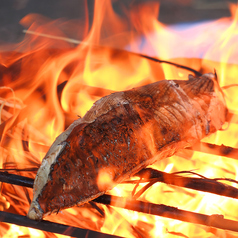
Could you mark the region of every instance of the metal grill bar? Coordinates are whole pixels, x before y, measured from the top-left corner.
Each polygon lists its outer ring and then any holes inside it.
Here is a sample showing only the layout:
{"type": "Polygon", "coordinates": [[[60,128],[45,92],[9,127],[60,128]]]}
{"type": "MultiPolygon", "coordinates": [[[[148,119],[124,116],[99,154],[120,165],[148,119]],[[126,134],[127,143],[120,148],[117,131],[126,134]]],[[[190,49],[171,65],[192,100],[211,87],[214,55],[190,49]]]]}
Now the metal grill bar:
{"type": "MultiPolygon", "coordinates": [[[[103,195],[98,198],[94,200],[94,202],[123,208],[131,210],[164,217],[183,221],[212,227],[226,230],[238,232],[238,222],[233,220],[224,219],[223,215],[208,215],[182,210],[177,208],[159,204],[160,205],[147,202],[144,202],[133,199],[123,198],[115,196],[107,195],[103,195]]],[[[30,220],[26,217],[14,214],[4,212],[0,212],[0,221],[10,223],[31,227],[43,230],[50,229],[46,231],[54,232],[59,233],[58,224],[61,228],[61,224],[53,223],[54,225],[51,226],[49,222],[43,221],[34,221],[30,220]],[[47,226],[56,228],[56,229],[47,228],[47,226]]],[[[0,172],[0,181],[18,185],[22,186],[31,187],[33,186],[33,179],[21,176],[0,172]]],[[[61,229],[64,235],[66,231],[73,232],[80,232],[84,235],[89,234],[86,232],[92,232],[92,231],[81,229],[77,231],[78,228],[67,226],[63,226],[61,229]]],[[[71,236],[78,236],[77,233],[70,233],[71,236]]],[[[177,179],[177,175],[170,174],[170,176],[176,176],[175,178],[177,179]]],[[[195,178],[184,178],[187,179],[197,179],[195,178]]],[[[215,181],[214,185],[216,183],[220,184],[219,182],[215,181]]],[[[107,237],[102,232],[103,237],[107,237]]],[[[91,236],[94,237],[102,237],[100,236],[91,236]]],[[[214,188],[214,186],[210,186],[210,188],[214,188]]],[[[234,189],[238,191],[236,188],[232,187],[234,189]]],[[[115,235],[110,237],[116,237],[115,235]]],[[[182,176],[178,176],[179,177],[183,178],[182,176]]],[[[157,171],[163,173],[163,172],[157,171]]]]}

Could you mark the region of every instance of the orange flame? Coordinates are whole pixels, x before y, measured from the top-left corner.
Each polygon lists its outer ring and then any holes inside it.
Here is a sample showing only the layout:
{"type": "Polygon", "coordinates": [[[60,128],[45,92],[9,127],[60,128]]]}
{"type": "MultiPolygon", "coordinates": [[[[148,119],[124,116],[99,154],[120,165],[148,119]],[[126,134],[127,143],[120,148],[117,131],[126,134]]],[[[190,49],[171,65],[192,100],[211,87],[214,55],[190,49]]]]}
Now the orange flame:
{"type": "Polygon", "coordinates": [[[100,190],[104,191],[106,188],[115,186],[114,181],[113,183],[114,176],[114,172],[113,168],[107,168],[109,169],[104,169],[99,171],[98,176],[97,183],[100,190]]]}
{"type": "MultiPolygon", "coordinates": [[[[8,122],[3,131],[0,149],[0,169],[12,169],[17,174],[35,178],[35,172],[21,169],[37,168],[54,139],[79,116],[83,116],[96,100],[115,91],[125,90],[133,87],[150,83],[163,79],[186,79],[189,71],[164,64],[158,64],[122,50],[127,49],[135,52],[139,52],[175,62],[206,72],[217,70],[221,86],[238,83],[237,76],[237,5],[231,5],[232,18],[225,18],[202,24],[179,33],[174,29],[161,23],[157,19],[159,11],[159,4],[154,2],[139,4],[126,11],[124,19],[114,12],[111,0],[95,0],[93,25],[88,33],[88,21],[84,26],[77,24],[78,31],[69,27],[72,22],[54,21],[36,14],[30,14],[22,19],[21,23],[28,31],[23,42],[14,47],[12,52],[0,52],[0,65],[3,70],[2,83],[9,88],[0,87],[0,122],[8,122]],[[67,38],[73,35],[83,39],[76,48],[77,41],[67,38]],[[17,118],[9,123],[13,117],[17,118]]],[[[230,232],[214,229],[118,208],[98,205],[105,213],[105,218],[87,203],[81,207],[71,208],[47,217],[48,220],[127,237],[236,237],[230,232]]],[[[235,208],[237,205],[235,200],[155,182],[139,199],[155,203],[159,203],[207,214],[223,214],[227,218],[238,220],[235,208]]],[[[209,155],[199,152],[182,151],[181,153],[150,166],[168,172],[186,171],[197,169],[199,173],[210,178],[217,177],[225,177],[238,180],[238,162],[221,156],[209,155]]],[[[32,198],[32,190],[1,183],[0,210],[26,215],[29,205],[29,198],[32,198]]],[[[203,140],[213,144],[223,144],[234,147],[238,146],[237,138],[238,130],[237,120],[235,116],[227,129],[203,140]]],[[[0,237],[10,237],[28,235],[32,237],[51,236],[44,232],[14,225],[0,224],[0,237]]],[[[224,90],[227,100],[228,108],[236,113],[238,100],[235,86],[224,90]]],[[[135,185],[127,184],[120,184],[109,192],[117,196],[130,197],[135,185]]],[[[106,171],[99,171],[98,186],[102,188],[113,182],[113,169],[106,171]]],[[[138,190],[145,184],[138,184],[138,190]]]]}

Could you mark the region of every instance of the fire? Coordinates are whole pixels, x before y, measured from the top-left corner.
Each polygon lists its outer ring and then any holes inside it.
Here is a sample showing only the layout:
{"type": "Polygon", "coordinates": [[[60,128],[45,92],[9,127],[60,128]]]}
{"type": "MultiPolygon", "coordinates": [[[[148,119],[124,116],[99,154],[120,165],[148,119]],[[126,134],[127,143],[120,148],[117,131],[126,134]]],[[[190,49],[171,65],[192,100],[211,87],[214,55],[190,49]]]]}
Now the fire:
{"type": "MultiPolygon", "coordinates": [[[[128,10],[126,19],[122,18],[114,12],[111,2],[106,0],[96,0],[93,23],[89,32],[87,22],[82,33],[83,40],[76,47],[75,40],[69,39],[63,28],[69,24],[58,20],[53,21],[36,14],[31,14],[22,19],[21,24],[29,30],[21,44],[12,46],[12,52],[1,52],[0,57],[3,87],[0,87],[0,115],[2,134],[0,167],[24,176],[34,178],[36,172],[31,168],[38,168],[42,159],[55,138],[78,117],[83,116],[97,99],[111,93],[154,82],[161,79],[186,79],[189,71],[166,64],[159,64],[129,53],[124,49],[157,57],[207,72],[212,72],[216,69],[221,87],[232,84],[237,84],[237,20],[237,5],[231,5],[232,17],[199,24],[192,29],[180,30],[164,25],[157,20],[159,4],[152,2],[140,4],[128,10]]],[[[126,237],[234,237],[231,232],[220,230],[127,210],[120,208],[98,205],[104,216],[88,204],[81,207],[70,208],[45,218],[48,220],[126,237]]],[[[236,212],[237,202],[233,199],[159,183],[156,183],[138,198],[145,201],[177,207],[186,210],[207,214],[222,214],[228,219],[238,220],[236,212]]],[[[238,180],[236,160],[194,151],[184,150],[179,154],[150,166],[166,172],[195,171],[209,178],[223,177],[238,180]]],[[[32,189],[1,183],[0,210],[26,215],[32,195],[32,189]]],[[[203,142],[234,147],[238,146],[237,139],[238,129],[237,118],[233,117],[228,129],[204,139],[203,142]]],[[[28,235],[32,237],[43,237],[47,234],[39,230],[1,223],[0,228],[0,237],[15,237],[28,235]]],[[[129,198],[147,183],[141,183],[137,186],[129,184],[120,184],[110,191],[110,194],[129,198]]],[[[236,87],[224,88],[228,107],[233,113],[237,111],[236,87]]],[[[102,187],[113,180],[113,171],[100,171],[98,181],[102,187]]],[[[233,181],[232,186],[238,187],[233,181]]]]}
{"type": "Polygon", "coordinates": [[[104,190],[108,185],[112,187],[116,185],[113,183],[114,173],[113,168],[109,168],[111,169],[104,169],[99,171],[98,176],[97,183],[100,190],[104,190]]]}

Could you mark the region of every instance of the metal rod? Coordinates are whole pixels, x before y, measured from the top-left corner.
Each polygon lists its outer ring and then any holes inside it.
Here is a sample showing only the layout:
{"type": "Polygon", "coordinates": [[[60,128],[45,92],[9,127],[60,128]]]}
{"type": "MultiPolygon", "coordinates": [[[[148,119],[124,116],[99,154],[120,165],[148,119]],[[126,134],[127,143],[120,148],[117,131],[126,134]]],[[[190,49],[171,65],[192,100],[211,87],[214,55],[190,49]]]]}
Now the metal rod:
{"type": "MultiPolygon", "coordinates": [[[[188,188],[200,191],[207,192],[223,196],[234,198],[238,199],[238,189],[234,187],[217,181],[212,179],[198,178],[190,177],[186,177],[168,173],[157,170],[151,169],[145,169],[140,171],[137,175],[140,176],[151,179],[155,179],[160,182],[177,186],[182,187],[188,188]]],[[[23,186],[32,188],[33,186],[34,180],[30,178],[22,176],[12,174],[5,172],[0,172],[0,182],[3,182],[23,186]]]]}
{"type": "Polygon", "coordinates": [[[28,218],[25,216],[14,214],[2,211],[0,211],[0,222],[2,222],[14,224],[21,226],[23,226],[38,229],[44,231],[60,234],[67,235],[73,237],[77,237],[84,238],[82,237],[93,238],[119,238],[119,236],[111,235],[86,229],[79,228],[65,225],[48,221],[38,221],[32,220],[28,218]]]}
{"type": "Polygon", "coordinates": [[[0,172],[0,182],[3,182],[16,185],[32,188],[33,188],[34,179],[28,177],[12,174],[11,174],[7,172],[0,172]]]}
{"type": "Polygon", "coordinates": [[[172,174],[148,168],[140,171],[140,172],[136,174],[141,177],[148,178],[148,180],[153,179],[157,182],[162,182],[168,184],[192,189],[200,191],[207,192],[215,194],[232,198],[238,198],[238,189],[234,187],[217,181],[213,179],[201,178],[190,177],[186,177],[174,174],[172,174]]]}
{"type": "Polygon", "coordinates": [[[99,203],[106,204],[131,210],[145,213],[155,215],[187,222],[192,223],[199,224],[216,228],[220,229],[233,231],[238,232],[238,222],[233,220],[224,219],[223,215],[206,215],[198,213],[182,210],[175,207],[168,206],[161,204],[156,204],[123,198],[110,195],[104,195],[94,200],[94,201],[99,203]]]}
{"type": "MultiPolygon", "coordinates": [[[[107,205],[110,205],[126,209],[164,217],[202,225],[209,226],[220,229],[228,230],[238,232],[238,222],[233,220],[226,219],[221,215],[206,215],[198,213],[182,210],[177,208],[164,205],[160,205],[146,202],[139,201],[134,199],[130,199],[109,195],[103,195],[93,200],[95,202],[107,205]]],[[[14,177],[10,176],[10,178],[5,179],[6,182],[23,186],[32,187],[33,185],[33,179],[21,176],[15,175],[14,177]],[[21,182],[14,181],[17,177],[21,177],[21,182]]],[[[0,212],[0,220],[3,222],[11,222],[15,224],[21,225],[21,223],[18,223],[18,220],[22,220],[18,217],[16,218],[16,222],[14,219],[15,213],[13,217],[13,221],[11,221],[11,215],[7,216],[6,213],[0,212]]],[[[0,179],[2,182],[2,178],[7,174],[1,172],[2,176],[0,179]]],[[[38,222],[30,220],[34,225],[42,222],[38,222]]],[[[31,227],[30,225],[26,224],[24,225],[31,227]]],[[[178,177],[176,174],[176,180],[178,177]]],[[[191,178],[185,178],[190,180],[191,178]]],[[[197,178],[192,178],[193,180],[197,178]]]]}
{"type": "Polygon", "coordinates": [[[236,148],[231,147],[223,145],[217,145],[208,143],[200,142],[191,147],[185,148],[187,149],[195,151],[197,151],[205,153],[214,155],[223,156],[234,159],[238,160],[238,149],[236,148]]]}

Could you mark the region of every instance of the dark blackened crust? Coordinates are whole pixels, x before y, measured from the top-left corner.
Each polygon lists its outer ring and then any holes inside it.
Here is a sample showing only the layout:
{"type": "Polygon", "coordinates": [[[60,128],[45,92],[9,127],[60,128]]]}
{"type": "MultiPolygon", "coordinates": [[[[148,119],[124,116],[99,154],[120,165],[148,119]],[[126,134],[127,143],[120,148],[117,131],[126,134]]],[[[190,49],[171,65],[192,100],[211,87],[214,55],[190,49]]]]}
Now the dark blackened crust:
{"type": "Polygon", "coordinates": [[[191,78],[187,81],[162,81],[127,91],[113,94],[98,101],[95,105],[84,117],[89,118],[97,114],[93,121],[88,122],[83,118],[84,122],[74,127],[65,141],[65,147],[56,157],[50,168],[48,180],[34,202],[46,213],[81,204],[101,195],[118,183],[126,179],[157,159],[161,159],[171,155],[181,148],[191,145],[210,133],[220,129],[225,120],[226,107],[215,92],[215,86],[212,78],[204,76],[198,79],[191,78]],[[113,183],[102,189],[97,184],[99,171],[109,169],[113,175],[113,183]],[[217,119],[217,112],[222,115],[217,119]]]}

